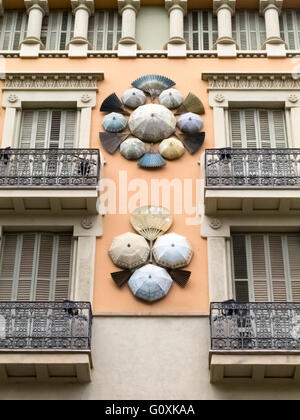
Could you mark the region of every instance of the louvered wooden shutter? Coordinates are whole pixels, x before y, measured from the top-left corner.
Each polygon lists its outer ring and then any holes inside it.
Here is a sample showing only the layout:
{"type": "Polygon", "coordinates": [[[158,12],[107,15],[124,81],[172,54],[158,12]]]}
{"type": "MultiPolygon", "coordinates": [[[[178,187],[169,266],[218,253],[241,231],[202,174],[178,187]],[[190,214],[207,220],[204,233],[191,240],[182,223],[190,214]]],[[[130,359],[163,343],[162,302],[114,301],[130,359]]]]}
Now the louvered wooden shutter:
{"type": "Polygon", "coordinates": [[[300,49],[300,10],[292,10],[286,9],[281,12],[280,18],[280,24],[281,38],[285,41],[288,46],[288,49],[292,50],[296,50],[300,49]]]}
{"type": "Polygon", "coordinates": [[[117,11],[113,10],[96,10],[95,15],[90,18],[89,23],[88,35],[88,39],[92,46],[92,50],[113,50],[121,37],[121,28],[122,24],[121,17],[117,11]]]}
{"type": "Polygon", "coordinates": [[[49,12],[49,16],[45,16],[43,20],[41,39],[47,50],[65,50],[72,37],[74,29],[74,17],[71,11],[63,10],[53,10],[49,12]]]}
{"type": "Polygon", "coordinates": [[[17,10],[13,11],[5,11],[4,15],[1,19],[1,25],[0,48],[2,50],[19,50],[20,44],[24,40],[26,32],[27,22],[27,16],[25,10],[17,10]]]}
{"type": "Polygon", "coordinates": [[[22,233],[18,234],[6,234],[3,241],[1,253],[0,280],[0,301],[8,301],[12,300],[23,301],[45,301],[52,300],[61,301],[69,298],[72,272],[72,251],[73,243],[71,234],[33,233],[22,233]]]}
{"type": "Polygon", "coordinates": [[[287,148],[287,137],[285,119],[285,114],[283,110],[246,109],[244,110],[229,110],[231,145],[234,148],[287,148]]]}
{"type": "Polygon", "coordinates": [[[241,50],[258,50],[262,49],[262,46],[266,39],[266,35],[265,24],[264,18],[259,15],[258,11],[250,10],[237,10],[233,18],[232,24],[233,30],[233,37],[237,42],[238,45],[241,50]]]}
{"type": "Polygon", "coordinates": [[[194,11],[189,11],[185,17],[184,24],[184,35],[185,39],[191,50],[211,50],[218,37],[217,18],[213,15],[212,11],[200,10],[192,10],[194,11]]]}
{"type": "Polygon", "coordinates": [[[300,235],[294,234],[242,234],[233,235],[232,240],[233,264],[233,268],[236,296],[237,301],[245,301],[248,295],[251,300],[258,302],[273,301],[277,302],[300,301],[300,235]]]}

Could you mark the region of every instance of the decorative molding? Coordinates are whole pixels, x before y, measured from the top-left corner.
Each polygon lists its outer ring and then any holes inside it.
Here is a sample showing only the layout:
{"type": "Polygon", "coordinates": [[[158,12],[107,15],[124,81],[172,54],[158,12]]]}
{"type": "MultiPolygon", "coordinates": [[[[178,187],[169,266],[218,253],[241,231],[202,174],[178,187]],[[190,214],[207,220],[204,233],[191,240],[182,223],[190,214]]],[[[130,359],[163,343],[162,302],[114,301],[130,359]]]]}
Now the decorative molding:
{"type": "Polygon", "coordinates": [[[12,103],[16,103],[19,99],[19,98],[18,96],[14,94],[10,94],[8,98],[8,102],[12,103]]]}
{"type": "Polygon", "coordinates": [[[98,82],[104,80],[104,75],[103,71],[98,73],[6,73],[5,83],[3,90],[52,90],[56,89],[61,90],[89,90],[98,91],[98,82]]]}
{"type": "Polygon", "coordinates": [[[24,0],[24,3],[27,10],[29,11],[31,7],[37,6],[41,8],[44,14],[48,14],[49,13],[48,0],[24,0]]]}
{"type": "Polygon", "coordinates": [[[71,4],[73,12],[75,13],[77,8],[82,7],[88,10],[91,15],[94,14],[94,0],[71,0],[71,4]]]}
{"type": "Polygon", "coordinates": [[[128,7],[134,9],[137,13],[140,7],[140,0],[118,0],[118,10],[121,15],[125,7],[128,7]]]}
{"type": "Polygon", "coordinates": [[[220,93],[218,95],[217,93],[214,97],[215,101],[219,103],[221,103],[225,101],[225,96],[220,93]]]}
{"type": "Polygon", "coordinates": [[[91,216],[83,216],[81,220],[81,224],[82,228],[86,229],[87,230],[91,229],[95,224],[95,217],[91,216]]]}
{"type": "Polygon", "coordinates": [[[170,12],[170,8],[171,9],[174,7],[180,8],[185,14],[187,11],[187,0],[165,0],[165,6],[168,12],[170,12]]]}
{"type": "Polygon", "coordinates": [[[220,219],[216,218],[212,218],[214,219],[209,219],[209,222],[208,223],[211,228],[215,230],[217,230],[221,228],[222,227],[222,223],[220,219]]]}
{"type": "Polygon", "coordinates": [[[292,103],[297,103],[299,100],[299,96],[296,94],[291,94],[288,96],[288,100],[292,103]]]}
{"type": "Polygon", "coordinates": [[[88,94],[84,94],[81,96],[81,100],[83,103],[87,103],[91,101],[92,99],[92,97],[88,94]]]}
{"type": "Polygon", "coordinates": [[[213,0],[213,9],[214,13],[217,13],[221,6],[222,7],[228,7],[233,15],[235,12],[236,0],[213,0]]]}
{"type": "Polygon", "coordinates": [[[261,89],[266,90],[300,90],[300,78],[296,78],[290,73],[202,73],[202,80],[208,81],[208,90],[244,90],[248,89],[259,90],[261,89]]]}
{"type": "Polygon", "coordinates": [[[259,10],[262,15],[265,11],[267,7],[272,6],[270,7],[275,7],[278,11],[282,11],[281,10],[283,4],[283,0],[260,0],[259,9],[259,10]]]}

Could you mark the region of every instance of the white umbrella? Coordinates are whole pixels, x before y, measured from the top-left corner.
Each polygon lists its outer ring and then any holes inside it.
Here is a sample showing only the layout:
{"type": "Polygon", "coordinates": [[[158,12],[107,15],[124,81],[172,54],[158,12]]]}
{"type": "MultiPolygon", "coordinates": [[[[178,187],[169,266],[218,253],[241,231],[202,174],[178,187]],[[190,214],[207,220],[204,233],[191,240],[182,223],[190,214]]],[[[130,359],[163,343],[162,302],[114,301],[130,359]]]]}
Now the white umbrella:
{"type": "Polygon", "coordinates": [[[194,113],[190,112],[180,116],[180,117],[177,124],[181,131],[185,133],[192,134],[198,133],[202,130],[203,126],[203,122],[200,116],[194,113]]]}
{"type": "Polygon", "coordinates": [[[153,248],[153,254],[157,263],[165,267],[170,268],[179,268],[187,266],[190,262],[193,255],[193,251],[187,239],[183,236],[179,235],[175,233],[171,233],[162,236],[158,238],[153,248]]]}
{"type": "Polygon", "coordinates": [[[160,94],[159,99],[160,104],[165,106],[170,109],[173,109],[179,107],[183,102],[183,97],[181,93],[177,90],[172,88],[170,89],[165,90],[160,94]]]}
{"type": "Polygon", "coordinates": [[[125,91],[122,96],[122,101],[124,105],[132,109],[138,108],[137,107],[145,104],[147,99],[145,94],[142,90],[134,88],[132,88],[125,91]]]}
{"type": "Polygon", "coordinates": [[[131,115],[129,121],[129,128],[132,134],[142,140],[149,142],[158,142],[171,136],[175,132],[176,126],[176,119],[172,112],[164,106],[156,104],[148,104],[138,107],[131,115]]]}
{"type": "Polygon", "coordinates": [[[167,295],[171,286],[173,282],[172,278],[164,268],[160,267],[150,264],[148,264],[137,270],[135,272],[131,277],[128,284],[134,296],[135,296],[146,301],[152,302],[160,299],[167,295]]]}
{"type": "Polygon", "coordinates": [[[130,269],[146,263],[149,257],[150,252],[150,248],[146,240],[140,235],[133,233],[129,232],[116,237],[115,237],[109,250],[109,254],[111,258],[115,265],[121,268],[126,268],[130,269]]]}

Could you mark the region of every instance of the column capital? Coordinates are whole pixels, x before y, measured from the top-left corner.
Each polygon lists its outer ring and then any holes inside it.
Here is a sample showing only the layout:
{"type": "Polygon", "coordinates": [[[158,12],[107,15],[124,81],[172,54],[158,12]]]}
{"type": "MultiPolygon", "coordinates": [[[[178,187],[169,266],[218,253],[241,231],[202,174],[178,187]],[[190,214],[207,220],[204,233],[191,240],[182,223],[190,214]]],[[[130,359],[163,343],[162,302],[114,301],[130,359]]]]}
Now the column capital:
{"type": "Polygon", "coordinates": [[[24,3],[26,8],[29,13],[31,8],[39,8],[43,13],[45,15],[49,13],[48,0],[24,0],[24,3]]]}
{"type": "Polygon", "coordinates": [[[267,8],[276,8],[278,12],[280,12],[283,4],[283,0],[260,0],[260,13],[263,14],[267,8]]]}
{"type": "Polygon", "coordinates": [[[136,13],[137,13],[140,7],[140,0],[118,0],[118,9],[120,14],[122,14],[122,13],[125,8],[129,8],[134,9],[136,13]]]}
{"type": "Polygon", "coordinates": [[[4,12],[3,0],[0,0],[0,16],[3,16],[4,12]]]}
{"type": "Polygon", "coordinates": [[[217,13],[220,8],[227,8],[230,10],[231,14],[234,14],[235,12],[236,0],[213,0],[213,9],[214,13],[217,13]]]}
{"type": "Polygon", "coordinates": [[[169,13],[173,8],[180,8],[186,15],[187,9],[187,0],[165,0],[165,7],[169,13]]]}
{"type": "Polygon", "coordinates": [[[76,13],[76,10],[83,8],[83,9],[88,11],[90,15],[93,15],[94,13],[94,0],[71,0],[71,4],[73,12],[74,13],[76,13]]]}

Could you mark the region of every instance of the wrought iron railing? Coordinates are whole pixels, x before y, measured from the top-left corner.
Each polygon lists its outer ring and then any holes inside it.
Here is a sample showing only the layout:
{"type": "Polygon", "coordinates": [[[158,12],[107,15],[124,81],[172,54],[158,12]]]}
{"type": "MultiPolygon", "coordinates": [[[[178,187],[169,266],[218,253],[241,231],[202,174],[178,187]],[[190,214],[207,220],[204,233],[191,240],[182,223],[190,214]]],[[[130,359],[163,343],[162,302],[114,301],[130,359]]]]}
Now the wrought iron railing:
{"type": "Polygon", "coordinates": [[[0,351],[10,350],[32,350],[41,351],[54,350],[75,351],[90,350],[91,346],[91,334],[92,316],[90,303],[82,302],[68,302],[57,303],[59,302],[0,302],[0,351]]]}
{"type": "Polygon", "coordinates": [[[206,149],[206,187],[247,187],[276,188],[285,187],[300,187],[300,149],[240,149],[225,148],[221,149],[206,149]]]}
{"type": "Polygon", "coordinates": [[[94,187],[98,184],[100,173],[100,154],[98,149],[11,149],[0,149],[0,188],[8,187],[29,188],[36,187],[51,188],[94,187]]]}
{"type": "Polygon", "coordinates": [[[211,333],[211,346],[212,350],[223,350],[227,351],[238,350],[284,350],[288,351],[295,350],[300,350],[300,303],[234,303],[212,303],[210,315],[211,333]]]}

